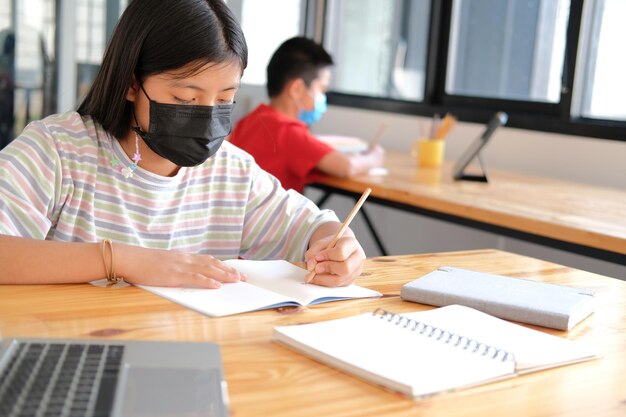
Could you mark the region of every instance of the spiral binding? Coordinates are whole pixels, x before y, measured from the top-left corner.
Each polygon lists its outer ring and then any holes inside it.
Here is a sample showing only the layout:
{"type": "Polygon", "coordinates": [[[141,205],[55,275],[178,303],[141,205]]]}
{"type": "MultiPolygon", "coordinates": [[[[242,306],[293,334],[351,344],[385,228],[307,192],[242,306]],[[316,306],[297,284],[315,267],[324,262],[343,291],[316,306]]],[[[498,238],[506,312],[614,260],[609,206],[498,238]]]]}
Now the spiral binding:
{"type": "Polygon", "coordinates": [[[391,323],[405,328],[441,342],[493,359],[503,361],[515,361],[515,357],[513,353],[504,350],[452,332],[409,318],[405,316],[388,311],[382,308],[377,308],[372,314],[382,320],[386,320],[391,323]]]}

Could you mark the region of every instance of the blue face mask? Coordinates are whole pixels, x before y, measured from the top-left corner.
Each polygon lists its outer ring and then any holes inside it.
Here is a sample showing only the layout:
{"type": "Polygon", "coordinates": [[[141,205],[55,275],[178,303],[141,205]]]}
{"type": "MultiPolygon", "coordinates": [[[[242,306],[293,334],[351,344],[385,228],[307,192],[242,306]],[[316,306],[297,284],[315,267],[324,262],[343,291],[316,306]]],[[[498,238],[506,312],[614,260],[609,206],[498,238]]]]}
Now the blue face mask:
{"type": "Polygon", "coordinates": [[[303,122],[308,125],[311,125],[318,121],[327,110],[327,102],[326,95],[321,93],[317,93],[315,97],[314,102],[314,106],[313,110],[301,110],[299,113],[299,120],[303,122]]]}

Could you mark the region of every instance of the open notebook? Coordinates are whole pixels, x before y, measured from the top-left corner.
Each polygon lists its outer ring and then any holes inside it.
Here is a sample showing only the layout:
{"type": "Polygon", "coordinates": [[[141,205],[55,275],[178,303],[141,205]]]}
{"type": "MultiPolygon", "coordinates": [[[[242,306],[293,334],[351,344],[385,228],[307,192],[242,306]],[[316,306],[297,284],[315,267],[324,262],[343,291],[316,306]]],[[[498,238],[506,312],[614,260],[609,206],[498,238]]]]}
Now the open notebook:
{"type": "Polygon", "coordinates": [[[248,275],[247,282],[225,284],[219,289],[181,288],[138,285],[144,289],[199,312],[211,316],[223,316],[252,311],[288,306],[310,305],[339,300],[382,296],[379,292],[355,285],[343,287],[325,287],[304,283],[304,278],[308,271],[282,260],[269,261],[228,260],[225,263],[248,275]]]}
{"type": "Polygon", "coordinates": [[[329,145],[339,152],[348,154],[351,153],[355,153],[364,152],[368,150],[369,144],[361,138],[349,136],[333,135],[316,135],[317,139],[329,145]]]}
{"type": "Polygon", "coordinates": [[[378,308],[375,312],[334,320],[309,324],[275,327],[272,338],[321,362],[406,395],[419,398],[442,392],[469,387],[542,369],[588,360],[597,356],[584,345],[517,325],[464,306],[454,305],[427,311],[397,315],[378,308]]]}

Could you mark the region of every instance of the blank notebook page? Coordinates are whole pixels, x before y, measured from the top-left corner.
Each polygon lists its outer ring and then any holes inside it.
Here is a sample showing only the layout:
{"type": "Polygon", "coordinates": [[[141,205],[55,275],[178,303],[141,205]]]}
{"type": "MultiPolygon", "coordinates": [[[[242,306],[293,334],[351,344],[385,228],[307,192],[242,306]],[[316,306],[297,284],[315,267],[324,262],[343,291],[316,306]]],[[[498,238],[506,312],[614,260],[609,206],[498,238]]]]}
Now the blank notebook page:
{"type": "Polygon", "coordinates": [[[514,374],[514,363],[510,361],[494,360],[436,340],[387,321],[370,313],[342,319],[303,325],[279,327],[275,328],[274,339],[287,344],[323,362],[354,374],[362,378],[406,394],[417,397],[457,388],[466,387],[514,374]]]}

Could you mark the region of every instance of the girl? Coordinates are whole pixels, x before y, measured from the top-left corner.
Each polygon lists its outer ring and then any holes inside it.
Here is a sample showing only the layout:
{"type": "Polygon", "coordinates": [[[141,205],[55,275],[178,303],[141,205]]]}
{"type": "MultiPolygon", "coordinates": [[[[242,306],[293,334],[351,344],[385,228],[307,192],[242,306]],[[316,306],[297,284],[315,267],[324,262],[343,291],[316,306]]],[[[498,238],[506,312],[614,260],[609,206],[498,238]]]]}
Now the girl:
{"type": "Polygon", "coordinates": [[[242,31],[222,0],[133,0],[119,21],[91,90],[76,112],[54,115],[30,124],[0,155],[0,282],[17,284],[86,282],[105,277],[115,283],[121,276],[128,282],[148,285],[217,288],[224,282],[235,282],[246,278],[219,260],[229,258],[306,260],[309,270],[316,269],[314,283],[327,286],[348,285],[360,274],[365,254],[350,231],[331,250],[324,249],[341,225],[331,211],[322,211],[298,193],[284,190],[276,179],[260,169],[251,157],[222,139],[231,131],[230,116],[236,91],[247,62],[247,48],[242,31]]]}

